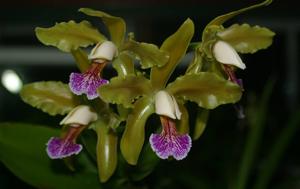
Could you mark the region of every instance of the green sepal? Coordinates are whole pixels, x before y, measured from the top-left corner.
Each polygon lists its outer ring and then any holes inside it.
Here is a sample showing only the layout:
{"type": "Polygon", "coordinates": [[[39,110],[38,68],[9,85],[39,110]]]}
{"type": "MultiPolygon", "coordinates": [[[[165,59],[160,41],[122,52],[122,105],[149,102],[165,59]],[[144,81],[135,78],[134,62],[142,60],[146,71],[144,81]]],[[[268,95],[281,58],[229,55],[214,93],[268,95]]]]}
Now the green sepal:
{"type": "Polygon", "coordinates": [[[169,58],[168,54],[165,52],[159,49],[156,45],[148,43],[141,42],[137,42],[133,40],[128,40],[120,47],[120,51],[128,51],[133,53],[137,56],[136,58],[140,60],[141,68],[144,69],[150,68],[154,66],[156,66],[160,67],[164,65],[168,62],[169,58]]]}
{"type": "Polygon", "coordinates": [[[271,45],[275,33],[268,29],[268,28],[256,26],[252,27],[247,24],[241,24],[243,25],[235,24],[221,32],[218,32],[217,35],[219,38],[227,42],[235,48],[235,50],[241,53],[254,53],[259,50],[264,49],[265,49],[271,45]]]}
{"type": "Polygon", "coordinates": [[[125,77],[116,77],[112,78],[109,84],[101,86],[98,90],[98,92],[101,98],[106,102],[116,104],[122,104],[125,108],[129,108],[133,107],[133,104],[135,100],[141,96],[150,92],[151,90],[151,85],[149,80],[142,76],[139,76],[129,75],[124,78],[125,77]]]}
{"type": "Polygon", "coordinates": [[[23,101],[32,106],[39,109],[53,116],[58,114],[63,115],[69,112],[78,105],[80,104],[79,100],[76,98],[70,90],[68,85],[61,82],[51,81],[44,82],[36,82],[25,85],[21,90],[20,95],[23,101]]]}
{"type": "Polygon", "coordinates": [[[134,60],[134,58],[130,56],[127,52],[121,52],[114,60],[112,64],[113,68],[117,71],[119,77],[125,77],[129,75],[135,75],[134,60]]]}
{"type": "Polygon", "coordinates": [[[188,19],[187,19],[174,34],[167,38],[163,43],[160,49],[166,52],[169,56],[169,60],[164,66],[160,67],[153,67],[150,74],[151,82],[154,88],[156,89],[160,89],[164,87],[167,83],[171,75],[180,61],[184,56],[194,33],[194,24],[192,20],[188,19]]]}
{"type": "Polygon", "coordinates": [[[84,152],[82,152],[74,158],[74,164],[76,171],[72,172],[67,169],[62,160],[51,160],[47,155],[46,150],[45,152],[47,142],[51,137],[60,135],[60,130],[47,127],[43,125],[34,125],[18,123],[2,123],[0,126],[0,160],[13,174],[25,182],[37,188],[66,189],[81,189],[86,187],[90,189],[97,189],[102,188],[97,178],[97,170],[84,152]]]}
{"type": "Polygon", "coordinates": [[[70,52],[79,48],[80,47],[86,47],[95,43],[102,42],[106,40],[105,36],[104,36],[87,21],[83,21],[79,23],[72,21],[64,22],[58,23],[54,26],[49,28],[42,28],[38,27],[35,29],[36,35],[40,42],[46,45],[56,47],[62,51],[66,52],[70,52]]]}
{"type": "Polygon", "coordinates": [[[108,181],[115,171],[117,166],[117,148],[118,138],[115,132],[103,122],[99,120],[94,123],[94,130],[96,131],[97,135],[97,143],[96,147],[97,161],[99,176],[100,182],[104,182],[108,181]]]}
{"type": "Polygon", "coordinates": [[[132,165],[136,165],[138,161],[144,142],[145,138],[145,128],[146,122],[148,118],[151,114],[155,112],[153,101],[153,99],[149,97],[144,97],[140,99],[134,104],[134,107],[132,112],[128,117],[124,133],[123,134],[120,145],[121,151],[124,158],[128,163],[132,165]]]}
{"type": "Polygon", "coordinates": [[[79,48],[77,50],[73,50],[71,51],[72,55],[76,62],[77,66],[81,72],[84,72],[89,69],[91,63],[87,56],[86,52],[79,48]]]}
{"type": "Polygon", "coordinates": [[[242,90],[238,85],[231,82],[220,77],[215,74],[211,73],[202,72],[197,74],[190,74],[183,76],[177,78],[174,82],[170,83],[167,87],[167,91],[176,96],[196,103],[201,107],[208,109],[213,109],[222,104],[234,103],[240,100],[242,94],[242,90]]]}
{"type": "Polygon", "coordinates": [[[236,16],[247,11],[258,8],[263,6],[267,6],[272,3],[272,0],[266,0],[262,2],[258,4],[257,4],[235,11],[219,16],[215,18],[211,21],[209,23],[204,30],[205,31],[209,26],[216,25],[222,25],[223,23],[236,16]]]}
{"type": "Polygon", "coordinates": [[[101,18],[104,23],[107,27],[109,31],[112,43],[113,41],[118,48],[123,42],[125,36],[126,28],[126,24],[124,20],[122,18],[118,17],[112,16],[104,12],[95,10],[88,8],[80,8],[79,11],[87,15],[101,18]]]}
{"type": "Polygon", "coordinates": [[[199,139],[202,135],[206,127],[209,115],[209,110],[200,108],[198,108],[198,109],[195,125],[193,136],[193,140],[195,140],[199,139]]]}
{"type": "Polygon", "coordinates": [[[179,109],[182,114],[181,115],[181,119],[179,120],[177,120],[177,129],[180,134],[184,134],[189,133],[189,114],[186,108],[183,103],[178,101],[178,103],[179,109]]]}

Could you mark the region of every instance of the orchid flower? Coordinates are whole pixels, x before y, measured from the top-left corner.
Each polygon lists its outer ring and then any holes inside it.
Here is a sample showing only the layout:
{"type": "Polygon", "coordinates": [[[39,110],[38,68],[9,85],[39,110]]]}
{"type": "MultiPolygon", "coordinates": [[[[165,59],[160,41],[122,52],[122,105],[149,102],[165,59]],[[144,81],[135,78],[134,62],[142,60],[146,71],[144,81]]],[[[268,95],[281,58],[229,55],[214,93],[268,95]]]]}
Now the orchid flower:
{"type": "Polygon", "coordinates": [[[72,92],[77,95],[86,94],[88,99],[90,100],[94,99],[98,97],[97,88],[101,86],[102,85],[107,84],[109,81],[102,78],[101,76],[101,72],[108,62],[112,61],[114,57],[115,57],[117,53],[117,49],[115,45],[110,41],[106,41],[102,43],[98,43],[92,50],[89,56],[88,57],[92,62],[90,67],[86,72],[82,73],[71,73],[70,78],[69,85],[72,92]]]}
{"type": "Polygon", "coordinates": [[[162,132],[159,134],[151,134],[149,141],[154,152],[162,159],[166,159],[172,155],[176,160],[181,160],[185,158],[190,150],[192,145],[191,139],[188,134],[180,134],[177,132],[175,119],[181,120],[181,113],[179,109],[178,105],[175,99],[175,97],[169,94],[165,91],[162,90],[155,94],[155,106],[156,114],[160,115],[160,118],[162,126],[162,132]]]}
{"type": "Polygon", "coordinates": [[[64,125],[67,126],[67,131],[61,136],[63,137],[51,137],[46,145],[47,145],[46,151],[47,151],[48,156],[52,159],[60,159],[71,156],[71,155],[75,155],[79,154],[82,149],[82,145],[76,143],[76,139],[85,128],[92,122],[97,120],[97,115],[96,113],[92,111],[90,107],[85,105],[80,105],[73,109],[60,123],[60,125],[64,125]]]}

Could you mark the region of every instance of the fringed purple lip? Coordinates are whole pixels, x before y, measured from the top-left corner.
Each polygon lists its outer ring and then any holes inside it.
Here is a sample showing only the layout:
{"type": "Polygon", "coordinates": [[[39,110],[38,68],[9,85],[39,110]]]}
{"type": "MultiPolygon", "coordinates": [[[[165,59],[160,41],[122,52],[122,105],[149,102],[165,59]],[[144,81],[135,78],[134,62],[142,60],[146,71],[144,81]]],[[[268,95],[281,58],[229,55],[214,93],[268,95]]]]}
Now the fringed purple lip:
{"type": "Polygon", "coordinates": [[[67,140],[62,139],[57,137],[51,137],[47,144],[47,149],[46,149],[48,156],[52,159],[60,159],[74,155],[79,154],[82,149],[82,145],[74,143],[73,141],[67,140]]]}
{"type": "Polygon", "coordinates": [[[151,146],[153,150],[157,155],[159,157],[162,159],[166,159],[171,156],[172,156],[177,160],[181,160],[185,158],[190,150],[192,145],[192,141],[189,135],[185,134],[181,135],[177,133],[175,123],[170,118],[166,118],[170,120],[166,121],[162,121],[163,127],[161,134],[152,134],[149,139],[151,146]]]}
{"type": "Polygon", "coordinates": [[[105,64],[105,63],[102,64],[94,63],[90,66],[92,67],[84,73],[71,73],[70,75],[69,86],[72,92],[77,95],[86,94],[88,99],[91,100],[96,98],[99,96],[96,89],[102,85],[106,84],[110,81],[100,78],[100,73],[103,68],[105,64]]]}
{"type": "Polygon", "coordinates": [[[190,150],[191,146],[191,139],[189,135],[188,134],[182,135],[172,136],[168,137],[161,134],[152,134],[150,137],[150,143],[153,150],[161,159],[166,159],[171,156],[172,156],[177,160],[181,160],[185,158],[190,150]]]}

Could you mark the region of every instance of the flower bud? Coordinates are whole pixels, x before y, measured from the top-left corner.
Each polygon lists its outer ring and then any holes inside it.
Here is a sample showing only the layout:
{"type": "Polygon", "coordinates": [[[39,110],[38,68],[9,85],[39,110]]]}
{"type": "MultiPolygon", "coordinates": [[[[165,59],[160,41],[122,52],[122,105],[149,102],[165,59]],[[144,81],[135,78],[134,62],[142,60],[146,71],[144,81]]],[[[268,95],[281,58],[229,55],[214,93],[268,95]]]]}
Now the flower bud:
{"type": "Polygon", "coordinates": [[[72,124],[72,126],[77,125],[88,125],[89,123],[97,120],[97,115],[96,113],[92,111],[90,107],[85,105],[80,105],[73,109],[60,123],[60,125],[68,125],[72,124]]]}
{"type": "Polygon", "coordinates": [[[221,63],[235,66],[241,69],[245,69],[246,67],[244,63],[242,61],[240,57],[234,48],[229,44],[223,41],[217,41],[214,45],[213,49],[213,53],[216,60],[221,63]]]}
{"type": "Polygon", "coordinates": [[[157,114],[166,116],[173,119],[181,119],[181,113],[180,111],[177,103],[175,97],[162,90],[162,91],[157,92],[155,96],[155,106],[156,112],[157,114]]]}
{"type": "Polygon", "coordinates": [[[110,61],[116,56],[117,52],[117,47],[110,41],[106,41],[102,43],[98,43],[92,50],[89,56],[87,57],[91,60],[94,60],[95,62],[102,63],[106,61],[110,61]]]}

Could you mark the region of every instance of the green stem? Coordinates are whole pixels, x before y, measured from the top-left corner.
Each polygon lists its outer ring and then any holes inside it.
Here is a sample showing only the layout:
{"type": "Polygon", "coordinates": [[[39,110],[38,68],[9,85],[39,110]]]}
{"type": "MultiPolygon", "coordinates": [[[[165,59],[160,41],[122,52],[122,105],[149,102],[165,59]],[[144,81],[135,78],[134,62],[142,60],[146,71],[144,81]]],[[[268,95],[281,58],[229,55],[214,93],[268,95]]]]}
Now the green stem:
{"type": "Polygon", "coordinates": [[[285,150],[299,127],[300,123],[300,110],[293,115],[284,129],[283,129],[282,133],[271,149],[269,155],[266,159],[264,163],[260,174],[257,181],[254,186],[253,189],[266,189],[278,164],[280,160],[283,155],[285,150]]]}
{"type": "Polygon", "coordinates": [[[256,112],[251,118],[250,123],[250,127],[251,129],[247,139],[246,144],[245,151],[244,151],[241,163],[239,167],[240,168],[238,172],[237,177],[236,189],[245,189],[253,163],[255,159],[256,153],[257,151],[262,138],[263,130],[265,125],[267,113],[267,105],[271,95],[274,84],[275,83],[273,79],[271,78],[268,83],[264,92],[262,96],[262,99],[258,107],[255,108],[256,112]]]}

